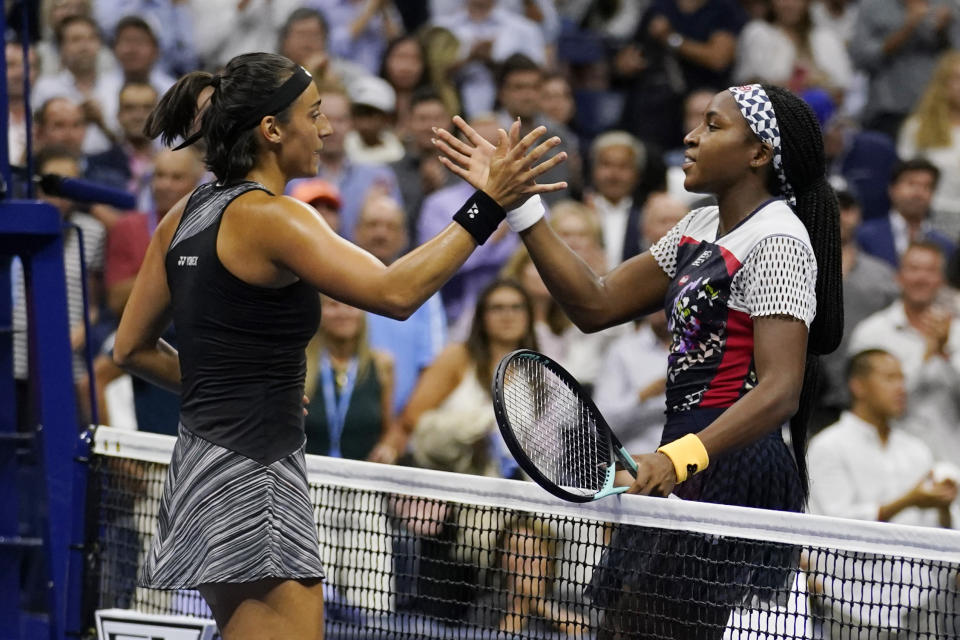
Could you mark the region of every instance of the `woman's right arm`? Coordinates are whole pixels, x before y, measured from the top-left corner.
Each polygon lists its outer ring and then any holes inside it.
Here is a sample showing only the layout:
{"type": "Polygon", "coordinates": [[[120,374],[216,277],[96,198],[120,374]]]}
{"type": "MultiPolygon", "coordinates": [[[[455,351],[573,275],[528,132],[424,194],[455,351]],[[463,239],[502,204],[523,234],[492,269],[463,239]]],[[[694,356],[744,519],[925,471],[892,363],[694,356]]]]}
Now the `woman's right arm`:
{"type": "MultiPolygon", "coordinates": [[[[474,236],[458,223],[451,223],[435,237],[386,267],[375,257],[336,235],[311,208],[288,198],[277,198],[260,213],[248,235],[258,243],[263,255],[292,272],[324,293],[353,306],[394,318],[406,318],[441,287],[459,268],[477,246],[474,236]]],[[[564,160],[564,154],[559,154],[535,166],[545,153],[559,143],[559,138],[551,138],[526,153],[546,130],[540,126],[514,145],[504,137],[489,163],[489,173],[479,188],[501,206],[508,207],[529,194],[559,190],[566,187],[566,183],[536,184],[535,178],[564,160]]]]}
{"type": "MultiPolygon", "coordinates": [[[[600,276],[556,235],[543,218],[519,234],[550,293],[563,307],[568,316],[582,331],[591,332],[615,325],[662,308],[664,299],[670,279],[648,251],[623,263],[604,276],[600,276]]],[[[476,186],[483,178],[483,169],[495,149],[461,118],[455,116],[454,123],[465,133],[466,141],[462,141],[444,129],[437,130],[437,148],[442,153],[441,160],[450,170],[476,186]]]]}
{"type": "Polygon", "coordinates": [[[653,256],[647,251],[626,261],[605,275],[599,276],[571,249],[557,236],[545,220],[541,220],[520,235],[551,294],[562,306],[570,319],[584,332],[594,332],[661,309],[670,280],[653,256]]]}
{"type": "Polygon", "coordinates": [[[167,284],[164,256],[187,200],[186,196],[161,222],[153,236],[118,327],[113,353],[114,360],[118,365],[149,382],[175,393],[180,393],[181,376],[178,352],[160,337],[171,321],[170,294],[167,284]]]}

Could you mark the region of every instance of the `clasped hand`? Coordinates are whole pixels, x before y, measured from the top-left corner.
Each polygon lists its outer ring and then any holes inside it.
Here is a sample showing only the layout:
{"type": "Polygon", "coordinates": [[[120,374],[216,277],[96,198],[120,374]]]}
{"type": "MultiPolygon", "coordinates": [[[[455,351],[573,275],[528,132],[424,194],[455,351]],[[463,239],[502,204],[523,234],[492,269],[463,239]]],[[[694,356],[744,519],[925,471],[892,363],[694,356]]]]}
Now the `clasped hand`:
{"type": "Polygon", "coordinates": [[[630,486],[626,493],[662,497],[668,496],[673,490],[678,481],[672,461],[663,453],[656,452],[648,454],[636,455],[631,456],[637,464],[637,474],[635,479],[625,470],[618,471],[615,478],[615,485],[620,486],[630,486]]]}
{"type": "Polygon", "coordinates": [[[519,119],[511,125],[509,133],[498,128],[498,142],[494,144],[483,137],[460,117],[455,115],[453,122],[467,140],[460,139],[445,129],[435,127],[433,143],[440,153],[439,160],[451,171],[476,188],[482,190],[506,209],[516,207],[531,195],[556,191],[567,188],[567,182],[537,184],[536,178],[564,161],[568,155],[562,152],[537,164],[549,150],[561,143],[560,139],[554,136],[534,147],[534,143],[546,133],[546,127],[540,126],[521,138],[519,119]]]}

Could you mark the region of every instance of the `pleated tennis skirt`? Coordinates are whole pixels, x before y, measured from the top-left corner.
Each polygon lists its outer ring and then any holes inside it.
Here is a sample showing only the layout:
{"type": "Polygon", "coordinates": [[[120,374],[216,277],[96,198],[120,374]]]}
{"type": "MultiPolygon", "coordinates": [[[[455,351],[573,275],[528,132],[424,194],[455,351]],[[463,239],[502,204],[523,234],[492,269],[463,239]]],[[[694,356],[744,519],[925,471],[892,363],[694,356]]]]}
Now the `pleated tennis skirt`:
{"type": "Polygon", "coordinates": [[[141,586],[159,589],[184,589],[212,583],[240,583],[270,578],[303,579],[324,579],[312,504],[309,496],[303,445],[295,452],[267,466],[196,436],[181,424],[161,499],[157,528],[149,553],[137,579],[141,586]]]}
{"type": "MultiPolygon", "coordinates": [[[[595,605],[608,610],[607,623],[616,633],[598,637],[663,638],[719,638],[731,608],[757,597],[764,602],[784,592],[792,582],[799,561],[800,547],[727,538],[689,532],[618,525],[586,591],[595,605]],[[698,619],[702,623],[715,614],[714,624],[696,624],[698,619]]],[[[734,453],[712,460],[708,468],[675,488],[676,495],[687,500],[796,512],[803,511],[804,494],[796,464],[778,429],[734,453]]],[[[700,409],[669,416],[661,443],[670,442],[688,433],[697,433],[721,415],[724,409],[700,409]]]]}

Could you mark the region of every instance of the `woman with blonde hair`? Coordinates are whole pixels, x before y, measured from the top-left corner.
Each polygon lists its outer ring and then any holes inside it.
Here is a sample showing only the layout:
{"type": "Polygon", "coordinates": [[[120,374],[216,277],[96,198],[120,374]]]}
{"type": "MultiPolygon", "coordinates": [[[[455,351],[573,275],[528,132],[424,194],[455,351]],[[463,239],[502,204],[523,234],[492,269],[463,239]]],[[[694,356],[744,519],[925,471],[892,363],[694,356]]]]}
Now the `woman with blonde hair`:
{"type": "Polygon", "coordinates": [[[369,349],[365,311],[321,295],[323,311],[317,333],[307,347],[305,394],[310,398],[305,424],[307,453],[352,459],[391,463],[397,458],[396,451],[383,442],[385,426],[392,421],[393,361],[389,353],[369,349]]]}
{"type": "Polygon", "coordinates": [[[459,63],[459,56],[460,42],[450,30],[437,26],[431,26],[421,33],[420,38],[425,52],[427,73],[431,84],[441,97],[450,114],[462,112],[461,98],[452,77],[459,63]]]}
{"type": "Polygon", "coordinates": [[[926,89],[913,112],[905,122],[898,137],[897,146],[898,155],[904,160],[920,157],[926,158],[940,170],[941,175],[933,201],[934,223],[939,229],[954,239],[960,234],[960,51],[953,50],[941,57],[926,89]]]}
{"type": "Polygon", "coordinates": [[[399,420],[400,433],[411,434],[411,449],[416,466],[480,475],[511,477],[518,471],[497,430],[491,395],[491,386],[496,366],[502,358],[514,350],[524,348],[538,350],[538,344],[533,327],[532,303],[525,290],[514,280],[495,280],[482,291],[475,307],[469,335],[465,342],[449,344],[422,374],[399,420]]]}

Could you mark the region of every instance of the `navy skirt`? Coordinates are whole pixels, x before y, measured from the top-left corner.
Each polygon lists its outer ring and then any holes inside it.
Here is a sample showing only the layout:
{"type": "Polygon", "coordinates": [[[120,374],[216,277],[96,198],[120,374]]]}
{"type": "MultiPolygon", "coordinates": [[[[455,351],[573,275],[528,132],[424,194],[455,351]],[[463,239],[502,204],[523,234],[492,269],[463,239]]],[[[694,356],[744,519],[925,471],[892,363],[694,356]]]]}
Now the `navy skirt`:
{"type": "MultiPolygon", "coordinates": [[[[796,570],[800,549],[789,545],[724,538],[698,533],[621,525],[616,527],[587,592],[594,604],[605,611],[600,638],[657,638],[720,639],[732,608],[754,599],[771,600],[786,592],[796,570]]],[[[730,505],[799,512],[803,509],[804,495],[796,463],[778,429],[743,449],[710,461],[709,468],[676,487],[674,493],[684,499],[730,505]]],[[[686,434],[699,432],[723,413],[724,409],[700,409],[669,415],[661,442],[670,442],[686,434]]]]}

